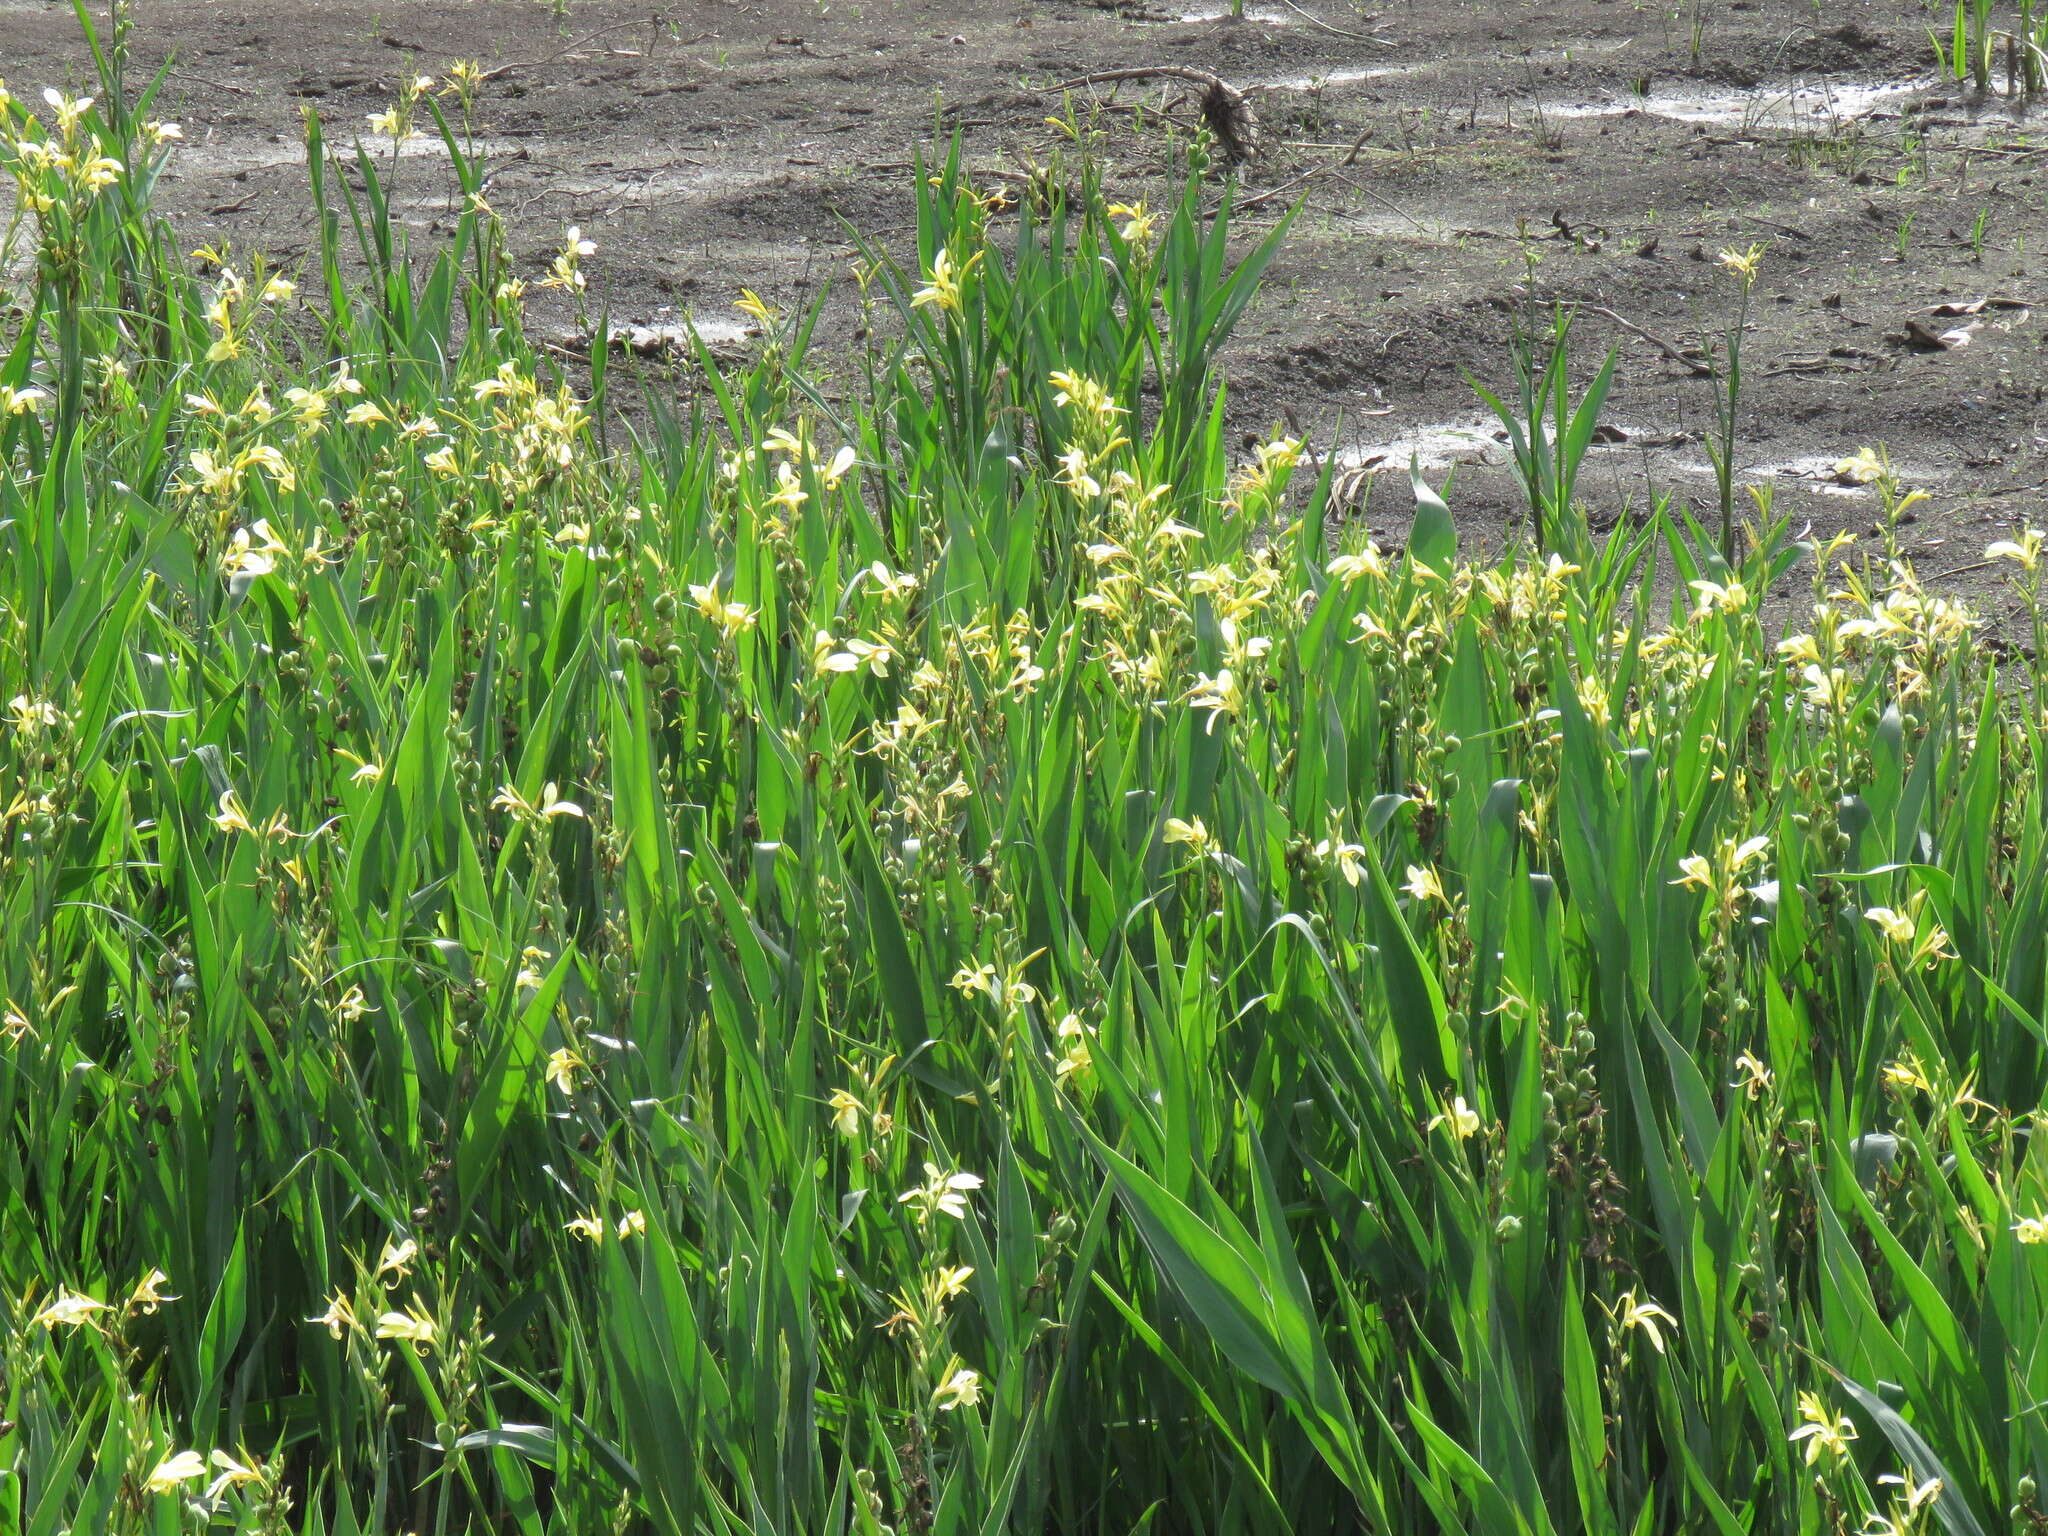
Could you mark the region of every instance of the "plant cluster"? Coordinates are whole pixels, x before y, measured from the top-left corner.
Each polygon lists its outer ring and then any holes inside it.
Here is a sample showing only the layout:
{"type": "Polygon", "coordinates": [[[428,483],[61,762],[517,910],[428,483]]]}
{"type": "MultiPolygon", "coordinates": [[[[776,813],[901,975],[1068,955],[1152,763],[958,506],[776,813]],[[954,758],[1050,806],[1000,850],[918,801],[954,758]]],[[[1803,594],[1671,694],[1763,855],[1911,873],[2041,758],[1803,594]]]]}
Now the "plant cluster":
{"type": "MultiPolygon", "coordinates": [[[[530,344],[499,218],[442,102],[474,100],[476,71],[412,82],[376,133],[438,132],[466,202],[446,242],[414,250],[399,232],[378,150],[338,156],[308,119],[318,252],[295,278],[228,248],[183,254],[149,198],[175,133],[126,108],[112,67],[100,101],[8,102],[0,159],[21,184],[35,277],[0,352],[0,1334],[0,1529],[39,1532],[1419,1532],[1982,1532],[2047,1529],[2048,1151],[2034,1141],[2048,1068],[2048,815],[2038,669],[1995,678],[1982,626],[1889,549],[1799,545],[1765,515],[1731,534],[1668,506],[1596,539],[1570,487],[1599,400],[1567,412],[1564,366],[1524,375],[1519,451],[1545,544],[1474,564],[1422,478],[1405,550],[1324,534],[1328,481],[1291,437],[1233,446],[1216,358],[1283,232],[1245,249],[1193,182],[1171,203],[1113,202],[1093,161],[1052,166],[1015,207],[947,160],[919,168],[915,254],[865,249],[853,285],[868,339],[849,398],[818,385],[805,315],[744,295],[762,341],[679,415],[653,395],[628,431],[603,350],[573,379],[530,344]]],[[[603,253],[572,229],[546,281],[579,296],[603,253]]],[[[2038,616],[2043,534],[1994,546],[2038,616]]],[[[1845,462],[1904,503],[1890,465],[1868,452],[1845,462]]]]}

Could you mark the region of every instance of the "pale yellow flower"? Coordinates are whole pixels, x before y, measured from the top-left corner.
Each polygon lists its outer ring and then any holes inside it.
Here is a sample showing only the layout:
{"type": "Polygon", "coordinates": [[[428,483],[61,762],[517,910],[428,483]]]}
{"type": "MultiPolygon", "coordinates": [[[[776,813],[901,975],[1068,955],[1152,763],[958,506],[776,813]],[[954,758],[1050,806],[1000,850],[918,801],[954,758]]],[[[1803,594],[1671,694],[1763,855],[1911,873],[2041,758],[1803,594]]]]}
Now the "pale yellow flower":
{"type": "Polygon", "coordinates": [[[1236,717],[1242,710],[1244,698],[1232,669],[1225,667],[1213,676],[1198,673],[1196,683],[1183,698],[1192,708],[1209,713],[1205,733],[1212,734],[1218,719],[1225,717],[1236,717]]]}
{"type": "Polygon", "coordinates": [[[206,1463],[196,1451],[188,1450],[163,1459],[146,1477],[143,1488],[147,1494],[160,1494],[174,1492],[185,1482],[194,1481],[205,1476],[206,1463]]]}
{"type": "Polygon", "coordinates": [[[576,1090],[575,1073],[589,1070],[588,1063],[574,1050],[565,1046],[557,1049],[550,1053],[544,1075],[545,1081],[566,1095],[573,1095],[576,1090]]]}
{"type": "Polygon", "coordinates": [[[850,1138],[859,1134],[864,1107],[858,1099],[845,1089],[838,1089],[833,1092],[828,1102],[834,1130],[841,1136],[850,1138]]]}
{"type": "Polygon", "coordinates": [[[322,1315],[305,1320],[325,1328],[333,1339],[340,1340],[345,1331],[355,1329],[358,1325],[352,1305],[348,1298],[338,1291],[329,1297],[326,1311],[322,1315]]]}
{"type": "Polygon", "coordinates": [[[410,1266],[419,1254],[418,1243],[408,1236],[402,1239],[387,1239],[384,1245],[375,1269],[376,1276],[388,1287],[410,1275],[410,1266]]]}
{"type": "Polygon", "coordinates": [[[1611,1314],[1623,1329],[1640,1329],[1659,1354],[1665,1352],[1665,1341],[1659,1325],[1668,1327],[1676,1334],[1677,1320],[1653,1300],[1642,1301],[1633,1287],[1619,1299],[1611,1314]]]}
{"type": "Polygon", "coordinates": [[[921,1226],[933,1214],[942,1214],[956,1220],[964,1220],[968,1211],[967,1194],[982,1187],[984,1181],[980,1176],[963,1172],[946,1173],[930,1161],[923,1163],[925,1182],[899,1195],[898,1203],[911,1204],[921,1226]]]}
{"type": "Polygon", "coordinates": [[[216,1469],[216,1475],[209,1484],[205,1496],[209,1501],[218,1499],[221,1493],[228,1488],[249,1483],[261,1483],[264,1475],[255,1468],[240,1461],[218,1448],[209,1453],[209,1464],[216,1469]]]}
{"type": "Polygon", "coordinates": [[[153,1267],[138,1283],[126,1302],[127,1309],[145,1314],[154,1314],[163,1303],[181,1299],[176,1295],[167,1293],[161,1288],[168,1283],[168,1277],[161,1269],[153,1267]]]}
{"type": "Polygon", "coordinates": [[[911,302],[913,308],[931,305],[947,311],[958,311],[962,303],[962,285],[985,253],[977,251],[956,273],[951,252],[941,250],[935,257],[926,284],[913,295],[911,302]]]}
{"type": "Polygon", "coordinates": [[[1728,1086],[1742,1089],[1750,1101],[1755,1101],[1771,1090],[1775,1078],[1771,1069],[1752,1053],[1745,1051],[1737,1057],[1735,1065],[1739,1077],[1728,1086]]]}
{"type": "Polygon", "coordinates": [[[1767,248],[1760,244],[1752,244],[1747,250],[1738,252],[1732,247],[1723,249],[1716,258],[1719,264],[1734,275],[1746,286],[1754,282],[1761,259],[1767,248]]]}
{"type": "Polygon", "coordinates": [[[392,1311],[379,1315],[375,1331],[375,1338],[400,1340],[412,1343],[419,1352],[424,1353],[435,1341],[438,1331],[434,1321],[415,1301],[403,1312],[392,1311]]]}
{"type": "Polygon", "coordinates": [[[511,784],[504,784],[490,802],[493,808],[507,810],[518,820],[535,823],[561,816],[585,818],[585,812],[578,803],[558,797],[558,786],[552,781],[545,784],[537,800],[528,800],[511,784]]]}
{"type": "Polygon", "coordinates": [[[1078,499],[1091,500],[1102,495],[1102,487],[1092,474],[1089,455],[1081,447],[1071,447],[1059,456],[1060,471],[1055,477],[1056,481],[1075,495],[1078,499]]]}
{"type": "Polygon", "coordinates": [[[1433,1131],[1441,1127],[1449,1127],[1459,1140],[1469,1140],[1481,1130],[1483,1122],[1479,1113],[1471,1107],[1461,1094],[1452,1098],[1449,1108],[1431,1119],[1426,1128],[1433,1131]]]}
{"type": "Polygon", "coordinates": [[[1314,850],[1316,857],[1323,862],[1334,862],[1346,883],[1354,888],[1361,884],[1365,874],[1364,858],[1366,851],[1363,846],[1327,836],[1316,844],[1314,850]]]}
{"type": "Polygon", "coordinates": [[[1815,1393],[1801,1392],[1798,1396],[1798,1406],[1804,1423],[1787,1437],[1792,1444],[1806,1441],[1804,1457],[1806,1466],[1814,1466],[1824,1453],[1839,1458],[1849,1455],[1848,1442],[1859,1438],[1854,1425],[1847,1417],[1830,1414],[1815,1393]]]}
{"type": "Polygon", "coordinates": [[[31,1323],[52,1331],[58,1327],[76,1328],[89,1325],[96,1326],[96,1313],[113,1310],[108,1304],[84,1294],[60,1286],[56,1297],[31,1318],[31,1323]]]}
{"type": "Polygon", "coordinates": [[[1403,889],[1417,901],[1435,902],[1448,907],[1450,902],[1439,876],[1433,866],[1407,865],[1403,889]]]}
{"type": "Polygon", "coordinates": [[[981,1396],[982,1380],[979,1373],[963,1367],[954,1371],[934,1392],[934,1401],[939,1410],[944,1412],[977,1405],[981,1396]]]}
{"type": "Polygon", "coordinates": [[[2004,540],[1995,542],[1986,548],[1986,558],[1990,560],[2012,560],[2030,573],[2037,568],[2045,540],[2048,541],[2048,533],[2036,528],[2027,528],[2018,541],[2004,540]]]}
{"type": "Polygon", "coordinates": [[[1153,235],[1156,216],[1147,212],[1145,204],[1142,200],[1133,204],[1118,203],[1109,205],[1106,211],[1111,217],[1124,220],[1120,233],[1127,243],[1143,247],[1149,243],[1153,235]]]}
{"type": "Polygon", "coordinates": [[[1384,579],[1386,571],[1382,554],[1375,544],[1369,543],[1363,551],[1335,556],[1327,563],[1326,572],[1330,577],[1347,585],[1367,575],[1384,579]]]}

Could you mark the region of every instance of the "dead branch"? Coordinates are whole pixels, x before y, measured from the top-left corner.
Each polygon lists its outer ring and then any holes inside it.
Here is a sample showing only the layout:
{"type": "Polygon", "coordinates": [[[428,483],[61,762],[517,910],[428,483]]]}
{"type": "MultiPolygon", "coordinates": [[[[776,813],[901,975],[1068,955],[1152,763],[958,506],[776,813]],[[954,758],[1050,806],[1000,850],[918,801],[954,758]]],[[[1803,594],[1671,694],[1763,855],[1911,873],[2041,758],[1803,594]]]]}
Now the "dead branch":
{"type": "Polygon", "coordinates": [[[482,73],[479,80],[488,82],[520,70],[538,68],[572,54],[601,37],[624,30],[646,26],[658,27],[663,19],[658,15],[645,18],[637,18],[608,25],[580,37],[553,53],[538,59],[509,62],[482,73]]]}
{"type": "Polygon", "coordinates": [[[1680,364],[1696,377],[1713,377],[1713,368],[1695,356],[1604,306],[1587,304],[1583,307],[1608,319],[1625,330],[1652,344],[1671,360],[1680,364]]]}

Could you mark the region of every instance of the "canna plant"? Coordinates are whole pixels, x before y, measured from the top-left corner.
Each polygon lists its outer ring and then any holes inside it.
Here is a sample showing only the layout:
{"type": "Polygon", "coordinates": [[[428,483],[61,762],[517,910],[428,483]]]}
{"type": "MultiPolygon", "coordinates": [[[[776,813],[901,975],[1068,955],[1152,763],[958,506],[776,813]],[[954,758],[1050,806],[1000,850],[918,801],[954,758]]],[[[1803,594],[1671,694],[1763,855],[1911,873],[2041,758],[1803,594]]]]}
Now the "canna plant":
{"type": "MultiPolygon", "coordinates": [[[[1573,413],[1532,475],[1547,548],[1474,563],[1427,485],[1404,553],[1327,535],[1300,441],[1227,444],[1218,353],[1271,255],[1187,186],[1118,189],[1084,156],[1009,210],[949,150],[916,179],[916,250],[864,249],[855,287],[870,323],[849,393],[825,389],[804,314],[743,294],[763,342],[679,403],[599,356],[571,375],[526,339],[527,292],[468,145],[479,72],[413,82],[358,146],[309,117],[314,252],[289,276],[231,249],[183,256],[147,186],[176,137],[124,98],[115,43],[95,102],[9,103],[1,158],[31,201],[35,285],[0,344],[0,1528],[30,1532],[1490,1532],[1982,1532],[2040,1524],[2048,1167],[2034,1139],[2048,1066],[2048,825],[2038,659],[1997,673],[1979,621],[1890,550],[1798,542],[1762,507],[1737,541],[1674,506],[1597,536],[1570,494],[1573,413]],[[414,245],[385,139],[439,135],[464,209],[447,237],[414,245]]],[[[540,282],[582,304],[604,254],[572,230],[540,282]]],[[[1992,546],[2039,618],[2042,533],[1992,546]]]]}

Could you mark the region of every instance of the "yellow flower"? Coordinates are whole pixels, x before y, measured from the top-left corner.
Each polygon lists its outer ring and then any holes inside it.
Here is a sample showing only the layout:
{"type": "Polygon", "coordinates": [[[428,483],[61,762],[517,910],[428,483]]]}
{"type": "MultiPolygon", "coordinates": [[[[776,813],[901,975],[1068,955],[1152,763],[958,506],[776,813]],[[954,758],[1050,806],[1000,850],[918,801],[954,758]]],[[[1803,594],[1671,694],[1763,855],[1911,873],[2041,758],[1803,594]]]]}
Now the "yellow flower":
{"type": "Polygon", "coordinates": [[[1433,867],[1408,865],[1403,889],[1417,901],[1434,901],[1448,907],[1450,903],[1439,876],[1433,867]]]}
{"type": "Polygon", "coordinates": [[[598,1242],[604,1237],[606,1229],[604,1221],[594,1212],[579,1215],[564,1224],[564,1230],[587,1241],[598,1242]]]}
{"type": "Polygon", "coordinates": [[[1948,933],[1938,924],[1922,922],[1920,915],[1928,892],[1922,889],[1909,898],[1903,911],[1883,906],[1866,909],[1863,914],[1893,946],[1909,949],[1907,966],[1916,968],[1939,960],[1955,958],[1948,933]]]}
{"type": "Polygon", "coordinates": [[[622,1242],[631,1236],[644,1235],[646,1228],[646,1220],[643,1212],[636,1209],[628,1211],[620,1217],[615,1226],[615,1236],[622,1242]]]}
{"type": "Polygon", "coordinates": [[[982,258],[983,252],[977,252],[955,273],[951,252],[942,250],[935,257],[926,284],[913,295],[911,303],[912,308],[933,305],[948,311],[959,311],[962,301],[962,285],[982,258]]]}
{"type": "Polygon", "coordinates": [[[1665,1351],[1665,1342],[1659,1324],[1670,1327],[1675,1335],[1677,1328],[1676,1319],[1653,1300],[1645,1302],[1640,1299],[1633,1287],[1618,1300],[1615,1308],[1610,1313],[1623,1329],[1640,1329],[1660,1355],[1665,1351]]]}
{"type": "Polygon", "coordinates": [[[864,1107],[858,1099],[844,1088],[833,1091],[827,1104],[831,1111],[833,1128],[840,1136],[850,1138],[858,1135],[864,1107]]]}
{"type": "Polygon", "coordinates": [[[779,505],[794,515],[809,498],[808,492],[804,489],[801,476],[788,462],[777,465],[777,489],[767,499],[770,505],[779,505]]]}
{"type": "Polygon", "coordinates": [[[493,808],[508,810],[517,820],[534,823],[561,816],[584,818],[586,813],[579,804],[558,797],[558,786],[552,780],[544,785],[538,800],[529,802],[512,784],[503,785],[491,801],[493,808]]]}
{"type": "Polygon", "coordinates": [[[998,995],[999,986],[997,968],[991,964],[984,964],[972,969],[962,966],[948,983],[949,987],[960,992],[964,997],[980,994],[995,999],[998,995]]]}
{"type": "Polygon", "coordinates": [[[2027,1245],[2034,1245],[2048,1243],[2048,1216],[2021,1217],[2011,1229],[2015,1234],[2018,1242],[2027,1245]]]}
{"type": "Polygon", "coordinates": [[[410,1266],[417,1257],[419,1251],[417,1242],[409,1237],[401,1240],[386,1239],[374,1273],[387,1287],[410,1275],[410,1266]]]}
{"type": "Polygon", "coordinates": [[[967,1194],[983,1186],[981,1176],[963,1172],[946,1173],[935,1164],[928,1161],[923,1164],[925,1183],[899,1194],[898,1203],[911,1203],[920,1226],[935,1213],[964,1221],[968,1211],[967,1194]]]}
{"type": "Polygon", "coordinates": [[[212,820],[221,831],[254,835],[255,831],[236,795],[231,790],[222,792],[217,803],[217,813],[212,820]]]}
{"type": "Polygon", "coordinates": [[[1106,420],[1123,413],[1123,408],[1115,403],[1105,387],[1087,376],[1064,370],[1053,370],[1048,379],[1055,389],[1055,404],[1063,406],[1072,406],[1082,413],[1106,420]]]}
{"type": "Polygon", "coordinates": [[[1731,580],[1726,586],[1706,580],[1695,580],[1688,583],[1698,598],[1691,616],[1696,620],[1720,613],[1740,613],[1748,605],[1748,593],[1743,582],[1731,580]]]}
{"type": "Polygon", "coordinates": [[[1483,1123],[1480,1115],[1468,1103],[1461,1094],[1453,1098],[1449,1109],[1429,1120],[1426,1129],[1433,1131],[1442,1126],[1448,1126],[1460,1140],[1470,1139],[1480,1131],[1483,1123]]]}
{"type": "Polygon", "coordinates": [[[716,582],[704,585],[693,584],[688,587],[688,593],[699,613],[715,625],[730,639],[752,627],[758,618],[758,613],[740,603],[722,601],[716,582]]]}
{"type": "Polygon", "coordinates": [[[380,1339],[396,1339],[412,1343],[419,1352],[424,1353],[434,1343],[438,1331],[435,1323],[415,1301],[403,1312],[385,1312],[378,1319],[374,1337],[380,1339]]]}
{"type": "Polygon", "coordinates": [[[2027,528],[2017,542],[2009,540],[1997,541],[1987,547],[1986,558],[1990,560],[2012,560],[2030,573],[2037,568],[2044,542],[2048,540],[2048,534],[2041,529],[2027,528]]]}
{"type": "Polygon", "coordinates": [[[371,401],[361,401],[351,406],[345,416],[345,425],[357,426],[389,422],[389,417],[379,405],[371,401]]]}
{"type": "Polygon", "coordinates": [[[95,1313],[113,1310],[110,1306],[89,1296],[60,1286],[56,1298],[31,1318],[31,1323],[52,1331],[59,1326],[73,1328],[89,1325],[96,1326],[95,1313]]]}
{"type": "Polygon", "coordinates": [[[1141,246],[1148,245],[1153,233],[1155,216],[1147,212],[1144,202],[1140,201],[1134,204],[1111,204],[1106,211],[1111,217],[1126,220],[1120,232],[1127,243],[1141,246]]]}
{"type": "Polygon", "coordinates": [[[71,98],[52,88],[45,88],[42,94],[44,102],[56,111],[56,126],[61,135],[68,137],[74,133],[81,117],[94,106],[95,97],[71,98]]]}
{"type": "Polygon", "coordinates": [[[1848,1442],[1859,1437],[1848,1417],[1830,1415],[1815,1393],[1801,1392],[1798,1396],[1798,1408],[1805,1422],[1787,1437],[1792,1444],[1807,1441],[1804,1458],[1806,1466],[1813,1466],[1825,1452],[1839,1458],[1848,1455],[1848,1442]]]}
{"type": "Polygon", "coordinates": [[[145,1493],[156,1494],[174,1492],[182,1484],[205,1476],[206,1464],[196,1451],[188,1450],[162,1460],[148,1475],[144,1484],[145,1493]]]}
{"type": "Polygon", "coordinates": [[[1063,1084],[1070,1078],[1086,1073],[1092,1069],[1092,1053],[1090,1042],[1094,1032],[1075,1014],[1069,1013],[1061,1018],[1056,1028],[1057,1039],[1063,1043],[1064,1049],[1054,1060],[1055,1083],[1063,1084]]]}
{"type": "Polygon", "coordinates": [[[1196,683],[1183,698],[1193,708],[1209,714],[1205,732],[1212,735],[1218,719],[1226,716],[1235,717],[1241,712],[1245,700],[1231,668],[1225,667],[1212,677],[1207,674],[1198,674],[1196,683]]]}
{"type": "Polygon", "coordinates": [[[1365,872],[1363,861],[1365,850],[1362,845],[1345,842],[1334,838],[1324,838],[1317,843],[1314,850],[1316,857],[1325,862],[1335,862],[1339,872],[1347,884],[1355,888],[1361,883],[1365,872]]]}
{"type": "Polygon", "coordinates": [[[349,1299],[337,1290],[328,1300],[327,1309],[323,1314],[305,1320],[325,1328],[333,1339],[340,1340],[346,1330],[357,1328],[358,1324],[349,1299]]]}
{"type": "Polygon", "coordinates": [[[1811,634],[1790,634],[1776,643],[1775,651],[1790,664],[1802,664],[1817,665],[1820,659],[1817,643],[1811,634]]]}
{"type": "Polygon", "coordinates": [[[1367,575],[1383,579],[1386,574],[1382,553],[1375,544],[1369,543],[1364,551],[1333,557],[1326,567],[1326,573],[1333,579],[1348,585],[1367,575]]]}
{"type": "Polygon", "coordinates": [[[225,1489],[247,1483],[261,1483],[264,1475],[255,1468],[245,1464],[222,1450],[216,1449],[209,1454],[209,1464],[216,1469],[216,1474],[206,1491],[206,1499],[216,1500],[225,1489]]]}
{"type": "Polygon", "coordinates": [[[164,1292],[161,1287],[168,1283],[168,1278],[161,1269],[153,1267],[135,1287],[126,1303],[127,1309],[147,1314],[154,1314],[163,1303],[180,1299],[178,1296],[164,1292]]]}
{"type": "Polygon", "coordinates": [[[743,288],[740,300],[736,302],[735,307],[743,312],[752,316],[765,326],[773,323],[776,312],[751,289],[743,288]]]}
{"type": "Polygon", "coordinates": [[[1722,249],[1717,258],[1719,264],[1734,275],[1746,287],[1754,282],[1760,261],[1767,248],[1761,244],[1753,244],[1745,251],[1738,252],[1732,247],[1722,249]]]}
{"type": "Polygon", "coordinates": [[[1161,841],[1165,844],[1187,844],[1195,858],[1205,857],[1214,845],[1214,839],[1199,816],[1191,820],[1169,817],[1164,823],[1161,841]]]}
{"type": "Polygon", "coordinates": [[[1882,1078],[1887,1085],[1904,1090],[1914,1090],[1930,1094],[1934,1092],[1933,1086],[1916,1056],[1910,1054],[1885,1065],[1882,1071],[1882,1078]]]}
{"type": "Polygon", "coordinates": [[[64,715],[50,701],[19,693],[8,703],[7,708],[11,715],[13,727],[18,734],[33,735],[45,729],[52,729],[63,723],[64,715]]]}
{"type": "Polygon", "coordinates": [[[1071,447],[1059,456],[1060,471],[1055,477],[1056,482],[1072,492],[1078,499],[1091,500],[1103,494],[1101,484],[1092,476],[1089,455],[1081,447],[1071,447]]]}
{"type": "Polygon", "coordinates": [[[981,1377],[973,1370],[962,1367],[956,1370],[934,1392],[934,1401],[940,1412],[951,1411],[961,1407],[972,1407],[979,1403],[981,1394],[981,1377]]]}
{"type": "Polygon", "coordinates": [[[17,390],[10,386],[0,385],[0,417],[9,417],[34,412],[46,397],[46,391],[33,387],[17,390]]]}
{"type": "Polygon", "coordinates": [[[1853,454],[1835,462],[1833,466],[1834,477],[1842,483],[1856,485],[1869,485],[1883,478],[1887,470],[1886,463],[1878,451],[1866,446],[1860,448],[1853,454]]]}
{"type": "Polygon", "coordinates": [[[1755,1101],[1771,1089],[1774,1078],[1772,1071],[1752,1053],[1745,1051],[1734,1062],[1739,1077],[1730,1083],[1730,1088],[1742,1088],[1750,1100],[1755,1101]]]}
{"type": "Polygon", "coordinates": [[[1923,1508],[1934,1503],[1942,1491],[1943,1483],[1939,1478],[1932,1478],[1923,1483],[1916,1483],[1910,1472],[1903,1474],[1884,1474],[1877,1479],[1880,1485],[1889,1484],[1899,1486],[1908,1517],[1915,1515],[1923,1508]]]}
{"type": "Polygon", "coordinates": [[[570,1047],[560,1047],[550,1054],[545,1072],[545,1081],[567,1095],[572,1095],[576,1091],[575,1072],[589,1070],[587,1062],[570,1047]]]}

